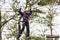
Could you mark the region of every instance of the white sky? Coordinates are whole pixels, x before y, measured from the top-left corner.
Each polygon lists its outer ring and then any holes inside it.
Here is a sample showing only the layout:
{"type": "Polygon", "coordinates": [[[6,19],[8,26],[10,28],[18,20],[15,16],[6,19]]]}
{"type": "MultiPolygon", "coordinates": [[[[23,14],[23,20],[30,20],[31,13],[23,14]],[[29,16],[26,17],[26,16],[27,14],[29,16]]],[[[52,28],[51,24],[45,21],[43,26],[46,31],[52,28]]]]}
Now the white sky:
{"type": "MultiPolygon", "coordinates": [[[[50,31],[48,27],[42,24],[42,25],[35,22],[34,22],[30,24],[30,31],[33,32],[32,35],[36,35],[36,36],[43,33],[42,32],[42,31],[46,29],[48,29],[48,31],[44,34],[50,34],[50,31]],[[41,32],[39,32],[40,30],[41,32]],[[45,27],[44,28],[44,26],[45,26],[45,27]]],[[[60,13],[59,15],[60,11],[60,6],[54,6],[53,9],[55,9],[56,7],[56,9],[55,13],[59,14],[53,18],[53,25],[54,23],[53,30],[54,28],[53,33],[55,35],[60,35],[60,13]]],[[[13,2],[11,0],[6,0],[6,2],[7,2],[9,3],[6,3],[1,7],[3,8],[10,8],[12,7],[8,4],[10,3],[7,1],[10,1],[11,4],[13,2]]],[[[6,31],[6,32],[2,32],[2,34],[3,40],[5,39],[5,37],[6,33],[9,33],[11,31],[7,30],[9,31],[5,30],[8,28],[5,27],[9,27],[5,25],[4,31],[6,31]]],[[[21,0],[20,1],[22,2],[18,5],[20,6],[25,6],[26,3],[25,2],[27,1],[23,0],[25,1],[21,0]]],[[[48,11],[47,7],[40,7],[41,9],[40,10],[44,10],[42,11],[47,12],[48,11]],[[43,8],[44,9],[42,9],[42,8],[43,8]]],[[[8,14],[10,15],[11,14],[12,16],[13,13],[8,14]]],[[[2,3],[1,1],[0,6],[2,3]]],[[[5,11],[6,9],[3,10],[5,11]]],[[[34,18],[37,19],[39,18],[34,18]]],[[[25,7],[23,7],[23,8],[24,8],[25,7]]],[[[3,14],[2,13],[2,15],[3,15],[3,14]]],[[[42,16],[42,15],[41,14],[41,16],[42,16]]],[[[13,40],[13,39],[12,38],[12,40],[13,40]]]]}

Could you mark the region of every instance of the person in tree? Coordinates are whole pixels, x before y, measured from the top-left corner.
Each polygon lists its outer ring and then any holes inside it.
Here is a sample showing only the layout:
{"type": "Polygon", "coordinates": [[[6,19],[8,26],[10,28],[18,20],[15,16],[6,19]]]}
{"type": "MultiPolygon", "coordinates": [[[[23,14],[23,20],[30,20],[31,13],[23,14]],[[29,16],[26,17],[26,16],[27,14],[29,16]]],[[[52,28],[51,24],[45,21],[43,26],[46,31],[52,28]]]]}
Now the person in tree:
{"type": "Polygon", "coordinates": [[[21,28],[18,34],[18,39],[20,37],[26,26],[26,36],[28,40],[29,38],[30,34],[29,36],[30,31],[29,26],[29,20],[28,22],[29,18],[29,17],[32,13],[31,9],[29,10],[27,9],[23,12],[21,12],[21,7],[18,12],[19,12],[19,13],[22,17],[23,18],[22,29],[21,28]]]}

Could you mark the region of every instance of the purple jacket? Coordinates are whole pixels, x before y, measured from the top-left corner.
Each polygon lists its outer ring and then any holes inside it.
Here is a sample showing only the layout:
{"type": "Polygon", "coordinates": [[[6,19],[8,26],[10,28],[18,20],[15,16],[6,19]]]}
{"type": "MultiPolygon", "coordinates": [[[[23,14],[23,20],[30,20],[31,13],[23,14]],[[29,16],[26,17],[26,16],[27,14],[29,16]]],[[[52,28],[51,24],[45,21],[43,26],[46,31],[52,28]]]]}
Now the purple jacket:
{"type": "Polygon", "coordinates": [[[31,8],[29,13],[25,13],[21,12],[21,8],[19,11],[19,14],[21,14],[23,18],[24,23],[25,22],[28,22],[29,17],[32,13],[31,8]]]}

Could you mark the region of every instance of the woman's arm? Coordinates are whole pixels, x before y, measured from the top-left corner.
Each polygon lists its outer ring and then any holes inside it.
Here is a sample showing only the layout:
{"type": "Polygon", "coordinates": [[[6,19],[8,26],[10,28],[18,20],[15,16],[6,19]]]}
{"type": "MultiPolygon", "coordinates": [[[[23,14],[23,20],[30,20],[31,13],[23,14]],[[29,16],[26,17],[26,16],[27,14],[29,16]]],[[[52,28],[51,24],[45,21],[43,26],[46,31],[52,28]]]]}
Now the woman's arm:
{"type": "Polygon", "coordinates": [[[18,12],[19,12],[19,14],[23,15],[23,12],[21,12],[21,7],[18,12]]]}
{"type": "Polygon", "coordinates": [[[30,9],[29,15],[33,14],[32,13],[32,10],[30,9]]]}

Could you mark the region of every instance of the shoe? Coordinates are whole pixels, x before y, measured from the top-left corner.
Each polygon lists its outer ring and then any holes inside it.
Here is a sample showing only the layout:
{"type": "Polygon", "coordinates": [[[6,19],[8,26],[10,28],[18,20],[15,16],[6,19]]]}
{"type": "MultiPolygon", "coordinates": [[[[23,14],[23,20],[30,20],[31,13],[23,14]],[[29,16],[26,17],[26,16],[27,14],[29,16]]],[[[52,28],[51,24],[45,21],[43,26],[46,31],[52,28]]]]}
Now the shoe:
{"type": "Polygon", "coordinates": [[[18,36],[17,34],[17,38],[21,37],[20,33],[18,36]]]}
{"type": "Polygon", "coordinates": [[[28,40],[29,40],[32,38],[30,37],[25,38],[28,40]]]}

